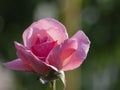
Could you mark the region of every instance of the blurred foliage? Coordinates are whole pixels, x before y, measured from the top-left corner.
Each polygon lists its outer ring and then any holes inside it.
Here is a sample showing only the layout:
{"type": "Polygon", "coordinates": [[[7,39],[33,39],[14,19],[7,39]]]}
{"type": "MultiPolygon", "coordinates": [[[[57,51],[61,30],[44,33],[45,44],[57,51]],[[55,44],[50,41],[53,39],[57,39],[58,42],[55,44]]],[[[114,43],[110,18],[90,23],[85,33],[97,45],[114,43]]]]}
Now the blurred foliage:
{"type": "MultiPolygon", "coordinates": [[[[91,41],[91,47],[87,58],[81,67],[81,79],[80,83],[82,83],[81,85],[81,89],[77,89],[80,90],[120,90],[120,85],[119,87],[120,81],[120,31],[120,0],[82,0],[82,8],[80,12],[78,12],[79,16],[78,20],[82,21],[82,25],[79,24],[81,30],[82,29],[83,29],[91,41]]],[[[24,30],[34,21],[36,17],[35,16],[36,10],[38,5],[42,5],[43,3],[47,3],[47,5],[51,5],[55,6],[54,7],[48,10],[51,10],[51,12],[45,13],[48,12],[40,9],[38,9],[37,13],[41,15],[40,13],[43,13],[43,16],[38,17],[41,18],[44,16],[44,13],[48,15],[53,15],[53,18],[56,18],[63,22],[64,22],[63,12],[61,10],[60,4],[60,0],[7,0],[0,0],[0,60],[7,61],[11,60],[16,58],[16,51],[14,45],[14,41],[17,41],[22,43],[22,39],[21,37],[24,30]],[[56,8],[56,10],[52,11],[53,8],[56,8]]],[[[27,72],[24,73],[22,72],[17,71],[13,73],[16,75],[16,85],[17,89],[15,90],[34,90],[32,89],[39,90],[49,90],[47,84],[47,86],[41,85],[37,79],[35,74],[34,74],[27,72]]],[[[47,7],[46,11],[49,7],[47,6],[47,7]]],[[[64,4],[64,0],[62,0],[63,2],[64,4]]],[[[81,4],[80,7],[81,9],[81,4]]],[[[42,8],[43,9],[46,7],[42,8]]]]}

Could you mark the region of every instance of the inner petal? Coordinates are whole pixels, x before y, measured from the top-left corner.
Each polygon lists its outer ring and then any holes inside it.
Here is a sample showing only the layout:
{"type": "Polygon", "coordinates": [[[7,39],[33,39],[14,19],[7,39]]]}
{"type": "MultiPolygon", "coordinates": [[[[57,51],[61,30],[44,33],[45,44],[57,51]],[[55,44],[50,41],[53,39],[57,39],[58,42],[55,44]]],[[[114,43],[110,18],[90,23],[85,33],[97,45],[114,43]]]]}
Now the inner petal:
{"type": "Polygon", "coordinates": [[[35,44],[33,45],[38,45],[47,41],[48,41],[48,37],[47,36],[43,37],[39,34],[37,34],[37,37],[35,39],[35,44]]]}
{"type": "Polygon", "coordinates": [[[52,49],[55,47],[57,42],[55,41],[53,42],[46,42],[39,45],[32,46],[31,49],[34,54],[39,57],[46,58],[49,53],[51,50],[52,49]]]}
{"type": "Polygon", "coordinates": [[[36,45],[40,44],[40,39],[38,37],[35,42],[35,46],[36,45]]]}

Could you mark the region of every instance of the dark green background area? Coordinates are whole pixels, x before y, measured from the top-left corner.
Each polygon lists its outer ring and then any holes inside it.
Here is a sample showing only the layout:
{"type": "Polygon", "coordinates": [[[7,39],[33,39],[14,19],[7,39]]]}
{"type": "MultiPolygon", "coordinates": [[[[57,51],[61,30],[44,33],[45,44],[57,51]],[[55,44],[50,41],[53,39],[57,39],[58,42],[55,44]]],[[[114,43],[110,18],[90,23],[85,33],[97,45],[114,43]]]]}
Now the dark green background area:
{"type": "MultiPolygon", "coordinates": [[[[120,90],[120,0],[82,0],[82,9],[80,13],[81,18],[77,18],[82,20],[82,27],[81,27],[87,35],[91,41],[91,45],[89,53],[87,58],[81,67],[81,79],[80,84],[81,82],[81,87],[77,90],[120,90]]],[[[46,3],[48,4],[55,3],[53,4],[57,9],[58,15],[54,18],[56,18],[64,23],[64,17],[61,17],[61,10],[59,7],[59,0],[0,0],[0,58],[1,62],[9,61],[15,59],[16,57],[16,51],[14,45],[14,41],[18,41],[18,42],[22,43],[22,34],[25,29],[34,21],[35,21],[33,17],[35,9],[38,4],[42,5],[42,3],[46,3]]],[[[22,72],[16,71],[12,73],[14,73],[16,78],[16,90],[49,90],[49,85],[42,85],[37,79],[37,75],[27,72],[22,72]]]]}

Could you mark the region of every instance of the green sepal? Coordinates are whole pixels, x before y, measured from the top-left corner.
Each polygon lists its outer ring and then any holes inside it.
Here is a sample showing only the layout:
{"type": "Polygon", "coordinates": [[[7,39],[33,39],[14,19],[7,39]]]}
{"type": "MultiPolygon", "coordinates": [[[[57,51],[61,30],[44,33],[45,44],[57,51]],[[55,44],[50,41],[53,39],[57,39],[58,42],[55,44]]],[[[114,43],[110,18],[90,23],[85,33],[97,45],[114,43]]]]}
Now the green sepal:
{"type": "Polygon", "coordinates": [[[51,71],[50,73],[44,76],[41,76],[39,79],[42,84],[46,84],[54,80],[60,79],[64,85],[65,86],[66,86],[65,75],[63,71],[58,72],[54,71],[51,71]]]}

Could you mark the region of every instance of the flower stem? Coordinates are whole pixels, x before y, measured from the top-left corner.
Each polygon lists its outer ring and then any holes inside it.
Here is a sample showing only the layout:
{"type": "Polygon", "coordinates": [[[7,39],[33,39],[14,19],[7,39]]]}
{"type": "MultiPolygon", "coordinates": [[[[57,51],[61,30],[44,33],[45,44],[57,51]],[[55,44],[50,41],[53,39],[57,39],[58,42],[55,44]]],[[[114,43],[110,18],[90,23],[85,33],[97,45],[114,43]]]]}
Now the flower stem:
{"type": "Polygon", "coordinates": [[[53,83],[53,90],[56,90],[56,80],[54,80],[53,83]]]}
{"type": "Polygon", "coordinates": [[[50,90],[56,90],[56,80],[54,80],[50,82],[50,90]]]}

